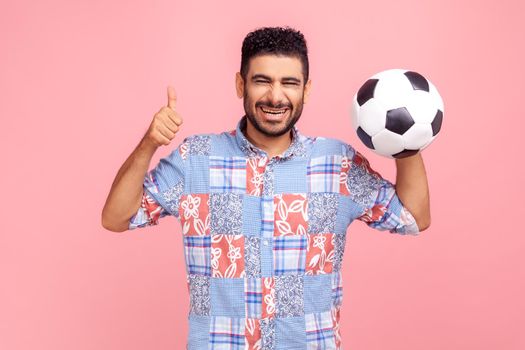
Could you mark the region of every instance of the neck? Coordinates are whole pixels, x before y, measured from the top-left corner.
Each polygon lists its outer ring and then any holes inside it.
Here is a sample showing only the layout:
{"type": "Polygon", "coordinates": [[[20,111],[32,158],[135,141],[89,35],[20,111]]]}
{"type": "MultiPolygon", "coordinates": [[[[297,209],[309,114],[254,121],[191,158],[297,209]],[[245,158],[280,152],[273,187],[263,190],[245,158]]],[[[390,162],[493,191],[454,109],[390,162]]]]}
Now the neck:
{"type": "Polygon", "coordinates": [[[246,138],[255,146],[267,153],[270,159],[277,155],[281,154],[288,149],[292,141],[292,130],[280,136],[268,136],[261,133],[253,126],[249,120],[247,120],[246,129],[244,133],[246,138]]]}

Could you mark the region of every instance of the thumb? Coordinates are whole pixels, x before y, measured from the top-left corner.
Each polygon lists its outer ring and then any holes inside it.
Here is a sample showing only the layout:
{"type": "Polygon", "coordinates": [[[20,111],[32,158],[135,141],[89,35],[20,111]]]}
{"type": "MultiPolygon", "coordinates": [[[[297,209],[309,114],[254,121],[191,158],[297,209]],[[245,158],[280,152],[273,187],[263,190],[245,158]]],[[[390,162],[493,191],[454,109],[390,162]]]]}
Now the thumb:
{"type": "Polygon", "coordinates": [[[168,98],[168,102],[167,106],[172,109],[175,110],[176,105],[176,101],[177,99],[175,90],[172,86],[168,86],[167,90],[168,98]]]}

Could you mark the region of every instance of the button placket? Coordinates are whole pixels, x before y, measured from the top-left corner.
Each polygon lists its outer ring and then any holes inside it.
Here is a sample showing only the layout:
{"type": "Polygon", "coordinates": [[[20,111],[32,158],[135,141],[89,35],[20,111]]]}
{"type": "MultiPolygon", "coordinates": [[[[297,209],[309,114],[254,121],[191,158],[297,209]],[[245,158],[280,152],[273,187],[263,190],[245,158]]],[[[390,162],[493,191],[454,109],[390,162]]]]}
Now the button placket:
{"type": "Polygon", "coordinates": [[[274,218],[274,172],[274,166],[280,159],[278,156],[267,160],[263,175],[263,196],[265,199],[263,202],[263,217],[265,218],[266,222],[265,228],[262,233],[262,245],[261,254],[264,254],[261,261],[263,262],[262,271],[263,276],[269,276],[273,275],[273,252],[274,218]]]}
{"type": "Polygon", "coordinates": [[[263,277],[268,277],[273,275],[273,245],[274,223],[274,211],[273,196],[261,196],[261,215],[262,219],[261,232],[261,248],[260,252],[261,256],[261,273],[263,277]]]}
{"type": "Polygon", "coordinates": [[[274,164],[275,162],[273,157],[266,165],[263,175],[263,195],[268,196],[273,196],[274,190],[274,164]]]}

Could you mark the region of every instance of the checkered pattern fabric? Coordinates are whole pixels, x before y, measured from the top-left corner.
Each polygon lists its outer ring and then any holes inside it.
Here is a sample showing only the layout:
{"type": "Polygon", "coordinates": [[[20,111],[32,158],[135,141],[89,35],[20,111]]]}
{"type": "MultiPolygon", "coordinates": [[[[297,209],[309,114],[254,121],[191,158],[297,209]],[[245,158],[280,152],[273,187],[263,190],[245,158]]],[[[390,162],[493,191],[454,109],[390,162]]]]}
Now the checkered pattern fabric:
{"type": "Polygon", "coordinates": [[[232,157],[226,158],[224,157],[210,156],[209,160],[210,168],[210,190],[213,192],[233,192],[242,193],[246,192],[246,167],[247,159],[244,157],[232,157]]]}
{"type": "Polygon", "coordinates": [[[307,241],[305,235],[288,235],[290,236],[274,237],[274,271],[275,275],[288,274],[304,274],[305,270],[306,249],[307,241]]]}
{"type": "Polygon", "coordinates": [[[260,278],[245,278],[245,311],[246,317],[251,318],[260,318],[262,311],[262,282],[260,278]]]}
{"type": "Polygon", "coordinates": [[[316,157],[311,159],[307,167],[308,185],[309,192],[339,192],[339,180],[341,172],[341,165],[342,155],[328,155],[326,156],[316,157]]]}
{"type": "Polygon", "coordinates": [[[210,236],[205,236],[201,237],[197,236],[185,236],[184,239],[184,244],[187,272],[191,274],[206,275],[211,275],[210,260],[210,253],[211,243],[210,236]]]}
{"type": "Polygon", "coordinates": [[[284,153],[269,159],[267,153],[251,144],[243,134],[247,120],[243,116],[234,130],[218,134],[194,135],[185,139],[178,148],[145,175],[143,196],[140,207],[128,224],[130,230],[159,224],[165,216],[172,215],[180,219],[190,299],[188,349],[246,349],[251,350],[302,349],[332,350],[341,348],[339,320],[343,291],[341,269],[348,226],[356,219],[377,230],[387,230],[393,233],[417,235],[419,231],[413,216],[400,201],[393,184],[374,171],[366,159],[350,145],[335,139],[307,137],[292,128],[292,143],[284,153]]]}
{"type": "Polygon", "coordinates": [[[327,312],[306,314],[305,316],[307,349],[335,349],[335,340],[332,320],[331,311],[325,311],[327,312]]]}
{"type": "Polygon", "coordinates": [[[235,318],[216,316],[217,317],[212,317],[210,331],[210,336],[209,349],[218,350],[245,350],[245,320],[240,318],[235,318]]]}
{"type": "Polygon", "coordinates": [[[261,205],[262,209],[261,212],[262,216],[261,221],[261,233],[263,237],[272,237],[274,234],[274,201],[273,197],[267,198],[269,197],[262,197],[261,200],[261,205]]]}

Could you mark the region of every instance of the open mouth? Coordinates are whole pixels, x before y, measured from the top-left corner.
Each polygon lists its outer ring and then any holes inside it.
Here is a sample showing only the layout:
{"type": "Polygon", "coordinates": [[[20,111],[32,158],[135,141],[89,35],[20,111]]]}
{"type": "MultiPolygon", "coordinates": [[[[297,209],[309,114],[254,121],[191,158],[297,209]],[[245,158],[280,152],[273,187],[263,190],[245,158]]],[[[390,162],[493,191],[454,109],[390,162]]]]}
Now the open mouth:
{"type": "Polygon", "coordinates": [[[258,109],[260,110],[265,118],[271,120],[280,120],[288,113],[289,109],[290,108],[275,109],[264,107],[259,107],[258,109]]]}

